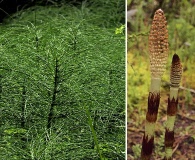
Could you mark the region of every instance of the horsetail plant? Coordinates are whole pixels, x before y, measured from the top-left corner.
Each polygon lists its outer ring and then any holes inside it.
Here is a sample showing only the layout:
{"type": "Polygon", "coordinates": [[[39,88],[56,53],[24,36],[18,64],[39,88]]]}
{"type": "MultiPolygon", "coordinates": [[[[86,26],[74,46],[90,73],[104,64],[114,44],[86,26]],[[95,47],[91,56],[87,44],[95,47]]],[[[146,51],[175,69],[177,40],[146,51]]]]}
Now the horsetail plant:
{"type": "Polygon", "coordinates": [[[148,99],[148,108],[146,116],[145,131],[143,138],[142,145],[141,156],[141,160],[149,160],[151,157],[154,144],[154,139],[155,123],[157,119],[158,110],[159,106],[160,98],[160,88],[161,78],[165,70],[167,60],[168,56],[168,35],[166,17],[164,16],[164,12],[160,9],[158,9],[155,13],[150,31],[149,38],[149,56],[150,60],[151,78],[151,85],[149,94],[148,99]]]}
{"type": "Polygon", "coordinates": [[[172,149],[174,141],[174,125],[176,116],[178,100],[178,94],[179,84],[181,80],[182,72],[182,66],[178,55],[176,54],[174,54],[172,59],[172,63],[170,77],[171,86],[170,87],[170,95],[168,99],[167,116],[167,120],[165,130],[165,155],[164,160],[172,160],[172,149]]]}

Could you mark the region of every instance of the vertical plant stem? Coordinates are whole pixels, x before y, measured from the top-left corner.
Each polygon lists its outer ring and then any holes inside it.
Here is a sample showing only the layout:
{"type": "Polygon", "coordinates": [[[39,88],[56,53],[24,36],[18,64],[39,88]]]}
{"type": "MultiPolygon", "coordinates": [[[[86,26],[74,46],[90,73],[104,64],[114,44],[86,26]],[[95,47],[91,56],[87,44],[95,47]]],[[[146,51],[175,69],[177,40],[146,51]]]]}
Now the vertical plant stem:
{"type": "Polygon", "coordinates": [[[55,121],[54,117],[55,115],[54,110],[56,105],[56,101],[57,91],[58,93],[57,89],[59,81],[59,74],[58,76],[59,72],[59,67],[57,58],[56,57],[55,64],[54,79],[54,84],[52,96],[52,102],[51,100],[50,110],[48,116],[48,118],[47,129],[51,129],[52,123],[54,123],[54,119],[55,121]]]}
{"type": "Polygon", "coordinates": [[[21,108],[21,128],[25,128],[25,112],[26,104],[25,106],[26,94],[26,87],[24,86],[22,86],[22,95],[21,108]]]}
{"type": "Polygon", "coordinates": [[[168,99],[167,116],[167,120],[165,130],[165,155],[164,160],[172,160],[172,149],[174,141],[174,125],[176,117],[178,100],[178,94],[179,84],[181,79],[182,71],[182,66],[178,55],[176,54],[174,54],[172,60],[171,72],[170,79],[171,83],[170,90],[170,95],[168,99]]]}
{"type": "Polygon", "coordinates": [[[166,23],[166,19],[164,15],[164,12],[160,9],[155,12],[155,13],[150,31],[149,38],[149,49],[151,77],[151,85],[149,94],[148,99],[148,107],[146,115],[145,130],[144,136],[143,137],[141,155],[141,160],[150,160],[152,153],[152,152],[154,145],[154,140],[155,124],[157,119],[158,111],[160,100],[160,88],[161,78],[165,70],[168,54],[168,33],[166,23]]]}
{"type": "MultiPolygon", "coordinates": [[[[55,122],[55,108],[57,104],[56,103],[56,99],[58,91],[59,79],[59,67],[58,60],[56,57],[55,62],[54,76],[54,80],[53,84],[54,83],[52,95],[52,98],[50,106],[50,110],[48,116],[47,130],[48,130],[46,138],[46,141],[50,140],[49,139],[49,134],[51,130],[52,126],[55,122]]],[[[51,148],[50,154],[51,158],[49,159],[53,159],[53,151],[51,148]]]]}
{"type": "Polygon", "coordinates": [[[0,73],[0,102],[1,100],[3,90],[2,81],[3,77],[0,73]]]}
{"type": "Polygon", "coordinates": [[[88,118],[88,123],[93,136],[93,139],[96,146],[97,152],[98,153],[101,160],[103,160],[103,159],[99,145],[97,136],[95,130],[93,126],[92,119],[89,111],[87,107],[85,105],[86,114],[88,118]]]}
{"type": "Polygon", "coordinates": [[[143,138],[142,145],[141,158],[144,160],[149,160],[151,156],[153,147],[154,145],[154,137],[155,127],[155,123],[157,119],[158,110],[159,106],[160,98],[160,93],[151,93],[150,91],[148,98],[148,110],[146,115],[145,130],[144,136],[143,138]]]}
{"type": "MultiPolygon", "coordinates": [[[[25,129],[26,125],[26,119],[25,115],[26,109],[26,95],[27,91],[26,90],[26,86],[24,85],[22,87],[22,93],[21,108],[21,128],[24,129],[25,129]]],[[[25,135],[21,135],[22,147],[24,149],[26,149],[27,145],[26,144],[26,139],[25,135]]],[[[25,78],[24,80],[24,84],[25,84],[25,78]]]]}
{"type": "Polygon", "coordinates": [[[34,18],[35,32],[35,45],[37,50],[38,50],[39,44],[39,39],[37,35],[37,13],[35,8],[34,14],[34,18]]]}

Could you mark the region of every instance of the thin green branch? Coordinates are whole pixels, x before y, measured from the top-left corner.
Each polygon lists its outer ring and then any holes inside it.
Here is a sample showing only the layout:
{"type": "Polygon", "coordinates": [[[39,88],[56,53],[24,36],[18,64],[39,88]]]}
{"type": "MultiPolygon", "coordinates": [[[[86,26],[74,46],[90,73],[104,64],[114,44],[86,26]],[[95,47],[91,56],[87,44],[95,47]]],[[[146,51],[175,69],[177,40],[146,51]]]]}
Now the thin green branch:
{"type": "Polygon", "coordinates": [[[93,126],[92,120],[89,110],[87,106],[85,106],[86,116],[87,114],[88,119],[88,123],[91,130],[93,136],[93,140],[94,140],[96,146],[97,152],[98,153],[101,160],[105,160],[104,159],[102,156],[98,141],[97,135],[93,126]]]}

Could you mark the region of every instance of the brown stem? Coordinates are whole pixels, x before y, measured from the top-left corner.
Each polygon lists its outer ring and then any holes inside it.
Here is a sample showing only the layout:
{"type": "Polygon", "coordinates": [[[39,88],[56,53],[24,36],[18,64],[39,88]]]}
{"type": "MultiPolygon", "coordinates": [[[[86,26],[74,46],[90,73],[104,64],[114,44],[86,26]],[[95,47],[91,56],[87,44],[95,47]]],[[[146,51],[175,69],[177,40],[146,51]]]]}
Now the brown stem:
{"type": "Polygon", "coordinates": [[[150,91],[148,98],[148,110],[146,116],[146,121],[145,132],[143,138],[142,145],[141,156],[141,160],[149,160],[151,157],[154,144],[154,131],[155,123],[157,119],[158,110],[159,106],[160,98],[160,93],[155,93],[157,92],[151,93],[150,91]]]}

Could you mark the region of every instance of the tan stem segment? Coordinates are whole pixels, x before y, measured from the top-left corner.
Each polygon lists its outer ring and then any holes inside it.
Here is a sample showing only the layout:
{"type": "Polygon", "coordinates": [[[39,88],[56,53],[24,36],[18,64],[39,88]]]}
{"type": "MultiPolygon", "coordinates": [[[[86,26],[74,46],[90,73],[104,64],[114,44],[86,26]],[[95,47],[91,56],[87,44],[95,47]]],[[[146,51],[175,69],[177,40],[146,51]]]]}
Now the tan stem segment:
{"type": "Polygon", "coordinates": [[[159,8],[155,13],[150,31],[149,38],[149,53],[150,63],[151,79],[151,83],[150,92],[148,98],[148,108],[146,116],[145,131],[142,143],[141,160],[149,160],[151,157],[154,144],[154,137],[155,125],[157,118],[158,111],[160,99],[160,85],[162,76],[165,70],[167,61],[168,53],[168,34],[166,18],[163,11],[159,8]]]}
{"type": "Polygon", "coordinates": [[[171,73],[170,78],[171,84],[170,91],[170,95],[168,99],[167,116],[167,118],[165,130],[165,155],[164,160],[172,160],[172,149],[174,141],[174,125],[176,117],[178,101],[178,94],[179,84],[181,80],[182,70],[182,66],[178,55],[176,54],[174,54],[172,60],[171,73]]]}
{"type": "Polygon", "coordinates": [[[174,96],[172,99],[168,98],[167,116],[167,118],[165,130],[165,156],[164,160],[172,160],[172,149],[174,141],[174,124],[175,122],[177,109],[178,99],[175,100],[174,96]]]}
{"type": "Polygon", "coordinates": [[[154,144],[154,139],[155,125],[157,118],[158,111],[160,99],[160,93],[158,92],[150,92],[148,98],[148,110],[146,115],[145,132],[142,143],[141,159],[144,160],[149,160],[151,157],[154,144]]]}
{"type": "Polygon", "coordinates": [[[173,98],[176,100],[178,96],[178,92],[179,88],[171,87],[170,88],[170,99],[174,99],[173,98]]]}
{"type": "Polygon", "coordinates": [[[156,92],[158,93],[160,90],[160,88],[161,78],[152,78],[151,81],[150,92],[153,92],[151,93],[156,92]]]}

